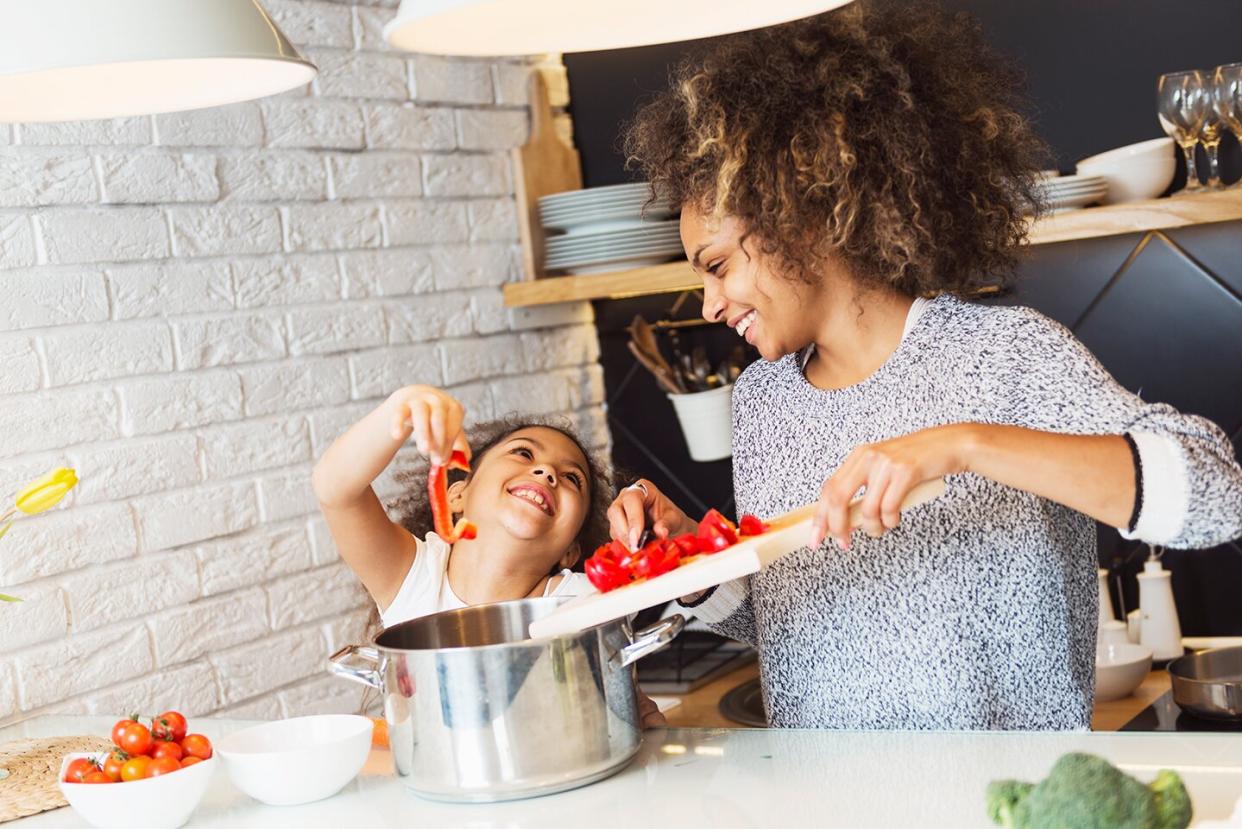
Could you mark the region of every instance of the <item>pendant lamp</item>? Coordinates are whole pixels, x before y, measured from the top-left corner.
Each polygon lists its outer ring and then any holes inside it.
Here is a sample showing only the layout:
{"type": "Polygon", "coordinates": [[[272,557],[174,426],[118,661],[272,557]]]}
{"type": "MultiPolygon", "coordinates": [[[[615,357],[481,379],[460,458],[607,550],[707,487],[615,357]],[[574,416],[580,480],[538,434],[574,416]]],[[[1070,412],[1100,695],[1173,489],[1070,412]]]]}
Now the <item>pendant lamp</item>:
{"type": "Polygon", "coordinates": [[[317,74],[315,66],[302,58],[256,0],[0,0],[0,122],[45,122],[105,118],[203,108],[275,94],[309,82],[317,74]]]}
{"type": "Polygon", "coordinates": [[[627,0],[618,4],[599,0],[402,0],[397,15],[384,29],[385,38],[394,48],[441,55],[490,56],[596,51],[696,39],[765,27],[817,14],[846,4],[851,0],[627,0]]]}

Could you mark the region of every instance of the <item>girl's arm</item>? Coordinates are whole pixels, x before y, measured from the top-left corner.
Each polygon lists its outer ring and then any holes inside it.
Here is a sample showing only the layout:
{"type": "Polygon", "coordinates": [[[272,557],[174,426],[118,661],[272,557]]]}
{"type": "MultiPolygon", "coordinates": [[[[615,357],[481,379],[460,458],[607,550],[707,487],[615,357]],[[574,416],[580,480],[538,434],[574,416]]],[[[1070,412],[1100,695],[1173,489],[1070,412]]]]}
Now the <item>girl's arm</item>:
{"type": "Polygon", "coordinates": [[[408,386],[396,392],[337,439],[318,462],[311,477],[319,503],[339,552],[382,609],[393,601],[415,558],[416,540],[402,527],[390,520],[371,485],[413,433],[420,452],[439,462],[446,459],[454,447],[470,453],[462,431],[464,412],[460,404],[447,394],[428,386],[408,386]]]}

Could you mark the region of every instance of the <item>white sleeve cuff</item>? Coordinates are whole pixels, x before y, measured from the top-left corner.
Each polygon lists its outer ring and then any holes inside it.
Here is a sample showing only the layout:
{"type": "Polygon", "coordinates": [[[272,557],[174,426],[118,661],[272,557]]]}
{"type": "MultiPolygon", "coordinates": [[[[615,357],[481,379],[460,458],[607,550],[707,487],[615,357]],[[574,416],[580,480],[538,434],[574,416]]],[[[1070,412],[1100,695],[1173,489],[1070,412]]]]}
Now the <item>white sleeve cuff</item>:
{"type": "Polygon", "coordinates": [[[696,618],[706,623],[711,624],[722,622],[734,614],[749,594],[748,576],[720,584],[716,588],[712,595],[701,604],[694,607],[694,613],[696,618]]]}
{"type": "Polygon", "coordinates": [[[1119,532],[1124,538],[1156,544],[1165,544],[1174,540],[1182,533],[1189,505],[1189,493],[1184,456],[1181,447],[1172,437],[1152,433],[1130,432],[1138,451],[1142,485],[1140,513],[1132,531],[1123,529],[1119,532]]]}

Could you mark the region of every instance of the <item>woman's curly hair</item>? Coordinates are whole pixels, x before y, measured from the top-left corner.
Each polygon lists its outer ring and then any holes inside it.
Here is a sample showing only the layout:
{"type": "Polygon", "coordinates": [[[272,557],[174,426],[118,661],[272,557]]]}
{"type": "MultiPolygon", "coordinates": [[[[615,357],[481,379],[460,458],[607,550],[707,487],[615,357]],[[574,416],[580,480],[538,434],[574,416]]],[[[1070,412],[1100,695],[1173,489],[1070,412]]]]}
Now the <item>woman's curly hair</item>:
{"type": "MultiPolygon", "coordinates": [[[[581,449],[587,464],[589,503],[583,524],[575,538],[581,549],[580,563],[597,547],[607,542],[609,535],[607,512],[612,500],[613,490],[608,462],[587,449],[569,422],[561,418],[524,415],[509,415],[467,429],[467,435],[472,449],[476,466],[492,448],[518,430],[534,427],[548,428],[562,433],[581,449]]],[[[424,538],[434,527],[427,488],[426,466],[402,469],[394,475],[394,480],[402,486],[402,494],[391,504],[401,525],[415,537],[424,538]]],[[[469,477],[466,473],[450,470],[450,481],[469,477]]]]}
{"type": "Polygon", "coordinates": [[[628,164],[643,170],[655,193],[677,205],[691,204],[711,217],[737,216],[765,255],[774,256],[781,271],[803,282],[815,282],[818,261],[828,255],[842,260],[862,283],[889,285],[911,296],[949,292],[966,296],[985,286],[1002,284],[1014,268],[1027,225],[1022,212],[1039,205],[1035,175],[1049,154],[1025,117],[1020,74],[986,44],[975,21],[925,5],[884,6],[861,0],[845,8],[802,20],[725,38],[680,63],[671,75],[671,88],[643,106],[626,129],[623,142],[628,164]]]}

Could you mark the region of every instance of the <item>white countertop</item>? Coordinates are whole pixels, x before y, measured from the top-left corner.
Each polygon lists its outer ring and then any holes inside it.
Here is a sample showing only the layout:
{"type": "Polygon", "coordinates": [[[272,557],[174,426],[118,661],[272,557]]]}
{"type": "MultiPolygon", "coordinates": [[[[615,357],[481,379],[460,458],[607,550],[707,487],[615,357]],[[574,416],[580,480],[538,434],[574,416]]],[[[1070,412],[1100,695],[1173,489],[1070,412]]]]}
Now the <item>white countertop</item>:
{"type": "MultiPolygon", "coordinates": [[[[188,826],[205,827],[381,827],[603,829],[645,826],[714,827],[917,827],[988,828],[983,793],[988,780],[1005,777],[1039,780],[1062,753],[1079,750],[1099,754],[1140,779],[1149,781],[1159,768],[1175,768],[1183,777],[1195,803],[1196,821],[1225,819],[1242,793],[1242,736],[1218,733],[1027,733],[839,732],[766,729],[726,730],[684,730],[647,731],[642,751],[629,767],[611,779],[569,792],[529,800],[483,805],[442,804],[424,800],[407,791],[392,773],[387,751],[374,751],[362,775],[333,798],[299,807],[268,807],[234,790],[222,768],[188,826]]],[[[23,737],[109,733],[113,720],[89,717],[48,717],[0,730],[0,742],[23,737]]],[[[68,807],[11,824],[22,829],[44,829],[84,825],[68,807]]],[[[251,723],[197,718],[191,728],[214,739],[251,723]]]]}

